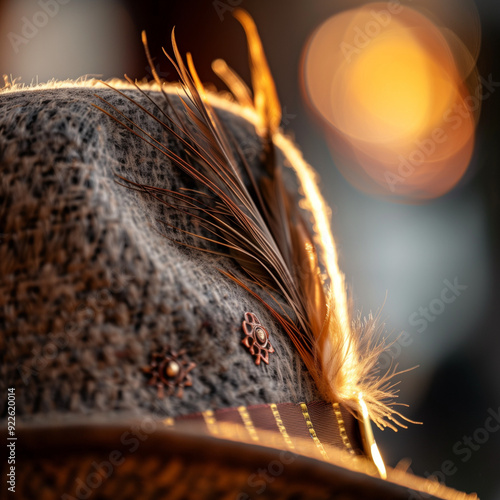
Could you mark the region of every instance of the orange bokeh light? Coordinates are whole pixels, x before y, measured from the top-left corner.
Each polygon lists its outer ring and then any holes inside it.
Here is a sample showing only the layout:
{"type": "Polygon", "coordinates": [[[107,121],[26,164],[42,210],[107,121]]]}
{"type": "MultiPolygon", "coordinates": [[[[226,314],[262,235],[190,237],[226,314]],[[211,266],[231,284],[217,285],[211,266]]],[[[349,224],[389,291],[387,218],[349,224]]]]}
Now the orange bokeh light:
{"type": "Polygon", "coordinates": [[[323,124],[337,164],[346,178],[358,188],[371,193],[409,201],[435,198],[448,192],[460,181],[468,167],[473,152],[475,128],[481,105],[481,88],[475,70],[477,51],[472,55],[460,38],[448,29],[440,26],[427,15],[393,1],[388,3],[376,2],[341,13],[329,19],[319,27],[308,42],[303,59],[303,86],[308,100],[323,124]]]}

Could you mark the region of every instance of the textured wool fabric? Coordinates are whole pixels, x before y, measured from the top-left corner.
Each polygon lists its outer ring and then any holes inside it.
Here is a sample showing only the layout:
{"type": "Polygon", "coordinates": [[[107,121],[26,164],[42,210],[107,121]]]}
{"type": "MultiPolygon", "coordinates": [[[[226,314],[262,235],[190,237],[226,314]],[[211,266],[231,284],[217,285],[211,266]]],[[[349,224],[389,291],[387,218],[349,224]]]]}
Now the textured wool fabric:
{"type": "MultiPolygon", "coordinates": [[[[184,248],[163,236],[182,238],[156,219],[199,233],[190,221],[148,197],[117,184],[115,172],[135,181],[172,189],[196,186],[163,156],[91,105],[100,103],[94,92],[107,99],[137,123],[186,158],[179,144],[134,105],[110,89],[75,86],[0,92],[0,234],[0,371],[0,392],[15,386],[17,414],[23,419],[58,414],[129,412],[135,414],[153,411],[162,416],[175,416],[215,408],[264,403],[311,401],[319,397],[307,372],[285,333],[259,302],[218,271],[217,267],[239,273],[231,259],[184,248]],[[172,396],[160,400],[141,368],[149,364],[151,355],[167,345],[175,350],[186,349],[188,358],[198,366],[192,371],[193,386],[185,389],[182,399],[172,396]],[[269,332],[275,350],[268,365],[258,365],[243,344],[242,322],[246,311],[254,312],[269,332]]],[[[261,144],[252,124],[240,116],[236,104],[220,107],[220,118],[231,130],[255,172],[259,172],[261,144]]],[[[153,112],[153,105],[136,90],[124,91],[153,112]]],[[[169,112],[159,92],[149,94],[169,112]]],[[[171,93],[174,106],[181,108],[176,89],[171,93]]],[[[5,399],[1,399],[0,417],[6,416],[5,399]]],[[[201,245],[195,238],[184,237],[185,243],[201,245]]]]}

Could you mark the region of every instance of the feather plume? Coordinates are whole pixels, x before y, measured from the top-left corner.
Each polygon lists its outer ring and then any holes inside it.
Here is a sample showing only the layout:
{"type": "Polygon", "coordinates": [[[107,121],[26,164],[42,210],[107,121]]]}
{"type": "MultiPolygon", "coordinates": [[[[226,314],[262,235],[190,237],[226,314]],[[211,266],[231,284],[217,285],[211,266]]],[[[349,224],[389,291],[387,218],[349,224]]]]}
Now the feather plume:
{"type": "MultiPolygon", "coordinates": [[[[220,122],[206,95],[190,54],[183,60],[172,32],[173,59],[166,53],[179,75],[185,95],[182,99],[184,110],[168,116],[158,107],[165,120],[157,118],[150,111],[136,103],[141,109],[183,144],[190,161],[183,159],[115,108],[118,117],[101,107],[97,107],[164,155],[208,192],[203,196],[200,191],[171,192],[156,186],[145,185],[120,177],[126,184],[192,217],[210,236],[187,233],[217,245],[217,250],[203,248],[199,250],[231,256],[238,263],[247,277],[243,278],[226,271],[220,271],[265,305],[293,342],[324,399],[345,404],[357,415],[367,411],[371,419],[380,427],[404,426],[401,420],[406,418],[394,409],[395,386],[392,382],[396,368],[379,375],[373,368],[384,346],[378,341],[377,328],[356,326],[351,319],[344,277],[338,266],[338,257],[328,218],[329,210],[319,190],[313,171],[289,145],[278,131],[281,118],[281,109],[274,84],[256,28],[250,16],[242,10],[236,10],[235,15],[247,34],[254,97],[252,101],[249,89],[223,61],[217,60],[212,67],[226,83],[242,106],[252,106],[260,118],[259,129],[262,138],[265,173],[259,180],[254,177],[239,146],[231,134],[220,122]],[[282,169],[276,159],[276,147],[285,150],[300,182],[306,206],[315,220],[312,233],[294,198],[285,188],[282,169]],[[246,186],[239,165],[243,165],[251,185],[250,190],[246,186]],[[277,297],[283,299],[290,308],[289,313],[280,307],[277,297]],[[257,294],[255,284],[267,293],[257,294]]],[[[155,71],[153,75],[161,89],[166,100],[170,99],[155,71]]],[[[146,37],[143,33],[143,41],[150,60],[146,37]]],[[[145,93],[154,106],[159,106],[145,93]]],[[[123,92],[123,97],[135,102],[123,92]]]]}

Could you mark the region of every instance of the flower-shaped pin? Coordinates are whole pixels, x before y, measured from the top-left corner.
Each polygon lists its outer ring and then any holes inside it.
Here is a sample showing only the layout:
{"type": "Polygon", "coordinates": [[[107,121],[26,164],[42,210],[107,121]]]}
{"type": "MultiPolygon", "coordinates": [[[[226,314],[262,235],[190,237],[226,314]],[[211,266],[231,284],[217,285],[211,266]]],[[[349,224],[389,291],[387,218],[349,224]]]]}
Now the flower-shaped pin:
{"type": "Polygon", "coordinates": [[[186,353],[185,349],[178,352],[166,348],[152,355],[150,365],[142,368],[142,371],[151,377],[147,385],[152,385],[157,387],[157,394],[160,399],[174,394],[177,389],[177,397],[182,398],[184,387],[188,387],[192,386],[192,381],[189,373],[195,368],[196,364],[189,361],[185,355],[186,353]]]}
{"type": "Polygon", "coordinates": [[[268,364],[269,364],[269,353],[275,352],[273,347],[269,339],[269,335],[266,329],[262,325],[254,313],[245,312],[245,319],[242,324],[243,330],[246,336],[242,341],[242,342],[249,350],[252,355],[256,357],[255,364],[260,365],[261,360],[268,364]]]}

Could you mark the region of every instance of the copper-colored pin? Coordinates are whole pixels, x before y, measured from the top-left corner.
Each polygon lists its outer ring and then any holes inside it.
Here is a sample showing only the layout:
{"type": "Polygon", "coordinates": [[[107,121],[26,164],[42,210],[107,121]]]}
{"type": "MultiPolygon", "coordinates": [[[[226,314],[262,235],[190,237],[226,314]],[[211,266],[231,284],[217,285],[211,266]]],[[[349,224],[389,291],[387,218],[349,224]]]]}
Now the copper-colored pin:
{"type": "Polygon", "coordinates": [[[172,395],[176,392],[177,397],[182,398],[183,394],[184,388],[192,386],[192,382],[190,372],[197,366],[187,358],[185,349],[178,352],[166,348],[158,352],[154,353],[149,366],[142,368],[142,371],[151,377],[147,385],[157,386],[157,394],[160,399],[172,395]]]}
{"type": "Polygon", "coordinates": [[[269,364],[269,353],[275,352],[273,347],[269,339],[269,334],[265,328],[264,328],[255,314],[246,311],[245,315],[245,319],[241,325],[246,336],[242,341],[242,342],[249,350],[252,355],[256,357],[255,364],[260,365],[261,360],[268,364],[269,364]]]}

